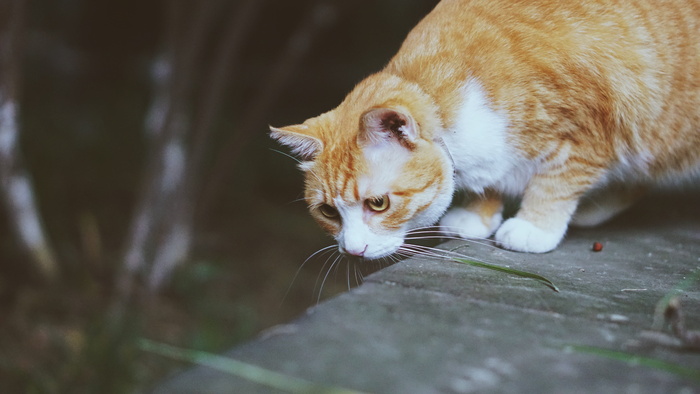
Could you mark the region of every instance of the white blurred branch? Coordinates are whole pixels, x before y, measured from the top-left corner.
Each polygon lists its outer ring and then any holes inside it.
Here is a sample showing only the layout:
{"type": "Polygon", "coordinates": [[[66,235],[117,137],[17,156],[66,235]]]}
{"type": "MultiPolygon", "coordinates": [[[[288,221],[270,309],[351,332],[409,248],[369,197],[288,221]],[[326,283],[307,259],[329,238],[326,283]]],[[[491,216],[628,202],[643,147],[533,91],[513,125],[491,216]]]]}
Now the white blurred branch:
{"type": "Polygon", "coordinates": [[[35,195],[29,174],[23,163],[19,142],[20,129],[19,120],[19,87],[21,59],[21,42],[23,27],[25,0],[6,0],[0,7],[0,191],[2,192],[12,228],[19,242],[34,262],[45,279],[53,279],[57,273],[57,265],[53,251],[48,242],[37,206],[35,195]]]}
{"type": "Polygon", "coordinates": [[[192,243],[194,206],[201,173],[202,159],[211,141],[211,129],[218,114],[233,64],[237,58],[264,2],[260,0],[247,0],[237,7],[229,7],[235,13],[227,24],[212,66],[209,73],[203,72],[204,65],[200,64],[204,43],[225,3],[220,0],[209,0],[194,3],[185,1],[166,2],[168,21],[162,52],[154,62],[152,70],[152,101],[146,117],[145,128],[151,145],[147,166],[129,234],[124,256],[124,271],[117,282],[122,298],[131,294],[134,280],[142,275],[150,292],[155,292],[168,280],[174,268],[188,257],[192,243]],[[197,82],[203,87],[201,99],[194,97],[197,82]],[[195,124],[189,120],[198,113],[195,124]],[[209,75],[209,78],[200,79],[199,75],[209,75]]]}
{"type": "MultiPolygon", "coordinates": [[[[191,136],[190,149],[182,153],[187,155],[182,162],[187,164],[181,171],[180,188],[169,203],[172,208],[167,216],[163,218],[163,232],[161,240],[157,246],[148,282],[149,289],[156,292],[170,277],[175,267],[188,256],[191,248],[194,231],[194,218],[196,201],[201,184],[199,180],[202,176],[203,158],[210,147],[214,122],[220,110],[229,79],[234,72],[234,64],[238,59],[250,30],[253,26],[265,2],[264,0],[245,0],[240,6],[232,8],[233,14],[223,35],[208,77],[203,82],[204,90],[201,98],[196,101],[196,109],[199,114],[190,132],[191,136]]],[[[194,75],[183,75],[182,78],[194,79],[194,75]]]]}
{"type": "Polygon", "coordinates": [[[330,0],[318,0],[288,39],[288,45],[280,54],[268,77],[263,82],[233,140],[223,150],[213,146],[212,130],[222,105],[231,76],[235,75],[236,62],[240,60],[244,45],[250,41],[250,30],[260,21],[264,0],[243,0],[234,6],[222,0],[205,0],[194,2],[173,0],[165,3],[169,15],[162,52],[154,61],[151,75],[152,87],[152,101],[146,117],[145,127],[150,145],[146,167],[124,253],[124,270],[117,283],[122,300],[131,296],[135,279],[142,279],[149,292],[157,292],[169,279],[176,267],[188,257],[193,243],[195,216],[201,214],[196,205],[202,198],[204,159],[213,153],[237,156],[254,134],[254,129],[293,74],[295,69],[308,52],[316,36],[333,22],[337,9],[337,2],[330,0]],[[216,22],[224,22],[224,30],[216,36],[216,45],[210,65],[202,62],[206,38],[218,31],[216,22]],[[231,18],[220,17],[222,9],[231,10],[231,18]]]}

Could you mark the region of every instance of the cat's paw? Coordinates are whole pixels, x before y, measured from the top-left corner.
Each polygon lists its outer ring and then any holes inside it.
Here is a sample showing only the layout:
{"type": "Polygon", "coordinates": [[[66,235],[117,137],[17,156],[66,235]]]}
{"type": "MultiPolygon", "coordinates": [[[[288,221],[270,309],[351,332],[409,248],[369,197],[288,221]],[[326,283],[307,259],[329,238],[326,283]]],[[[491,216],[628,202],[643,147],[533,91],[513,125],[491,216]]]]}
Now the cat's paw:
{"type": "Polygon", "coordinates": [[[500,212],[495,213],[492,217],[484,219],[477,213],[463,208],[453,208],[446,213],[444,217],[440,220],[440,226],[443,231],[447,233],[454,234],[462,238],[486,238],[490,237],[502,222],[502,216],[500,212]]]}
{"type": "Polygon", "coordinates": [[[526,220],[518,218],[510,218],[497,231],[495,237],[496,241],[504,248],[520,252],[539,253],[544,253],[555,249],[565,234],[566,228],[562,230],[548,231],[542,229],[538,227],[526,220]]]}

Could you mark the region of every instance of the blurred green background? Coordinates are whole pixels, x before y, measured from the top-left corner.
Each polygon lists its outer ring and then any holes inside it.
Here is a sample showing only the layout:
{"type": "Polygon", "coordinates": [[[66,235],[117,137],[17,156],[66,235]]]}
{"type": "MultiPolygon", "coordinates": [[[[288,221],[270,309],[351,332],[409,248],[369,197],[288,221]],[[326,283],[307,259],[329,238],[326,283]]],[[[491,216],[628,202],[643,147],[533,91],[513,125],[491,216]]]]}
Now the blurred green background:
{"type": "MultiPolygon", "coordinates": [[[[307,214],[302,195],[302,178],[293,160],[273,150],[283,150],[267,137],[267,126],[297,123],[335,107],[356,82],[385,65],[412,26],[438,2],[434,0],[330,1],[304,0],[266,0],[256,15],[228,75],[221,109],[215,119],[202,170],[197,176],[206,192],[197,202],[192,253],[157,294],[142,298],[139,292],[117,322],[109,312],[115,297],[115,276],[123,267],[122,256],[150,151],[143,124],[153,92],[149,70],[161,46],[169,1],[29,0],[27,6],[21,73],[21,148],[36,189],[38,205],[60,266],[60,280],[53,284],[41,280],[14,238],[6,209],[0,209],[0,392],[131,392],[144,390],[184,365],[137,349],[140,337],[197,350],[219,352],[249,338],[266,328],[293,318],[317,300],[324,258],[313,259],[294,275],[310,254],[332,243],[307,214]],[[310,21],[309,14],[323,19],[304,43],[289,42],[310,21]],[[289,75],[276,81],[266,99],[260,99],[279,65],[289,61],[289,75]],[[233,136],[241,139],[234,153],[221,149],[233,136]],[[291,49],[300,59],[285,59],[282,54],[291,49]],[[224,156],[224,170],[215,165],[224,156]]],[[[220,8],[208,25],[192,74],[194,97],[204,90],[224,32],[244,2],[207,0],[220,8]]],[[[322,297],[347,289],[347,277],[330,275],[322,297]]],[[[181,2],[191,7],[198,2],[181,2]]]]}

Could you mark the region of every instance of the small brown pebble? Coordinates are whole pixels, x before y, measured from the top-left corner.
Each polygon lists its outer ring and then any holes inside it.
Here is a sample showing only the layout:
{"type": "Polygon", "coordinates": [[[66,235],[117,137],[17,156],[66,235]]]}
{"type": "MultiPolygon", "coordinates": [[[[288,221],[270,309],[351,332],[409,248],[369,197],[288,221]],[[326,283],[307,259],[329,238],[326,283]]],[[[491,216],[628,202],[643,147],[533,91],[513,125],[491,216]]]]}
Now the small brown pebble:
{"type": "Polygon", "coordinates": [[[599,242],[594,242],[593,247],[592,245],[592,250],[595,252],[599,252],[603,250],[603,244],[599,242]]]}

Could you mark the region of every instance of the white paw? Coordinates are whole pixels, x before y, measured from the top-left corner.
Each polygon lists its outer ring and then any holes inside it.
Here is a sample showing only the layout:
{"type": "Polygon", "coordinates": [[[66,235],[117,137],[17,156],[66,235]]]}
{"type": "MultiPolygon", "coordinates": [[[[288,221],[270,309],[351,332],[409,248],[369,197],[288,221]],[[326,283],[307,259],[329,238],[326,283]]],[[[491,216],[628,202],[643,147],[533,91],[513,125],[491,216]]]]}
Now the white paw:
{"type": "Polygon", "coordinates": [[[489,238],[502,222],[502,217],[500,212],[493,215],[488,224],[484,222],[480,216],[476,213],[463,208],[452,208],[440,221],[440,225],[442,230],[448,233],[455,234],[463,238],[489,238]]]}
{"type": "Polygon", "coordinates": [[[511,218],[506,221],[498,230],[495,237],[496,241],[503,247],[515,251],[534,253],[542,253],[554,250],[563,237],[566,231],[566,227],[558,231],[547,231],[543,230],[526,220],[518,218],[511,218]]]}

